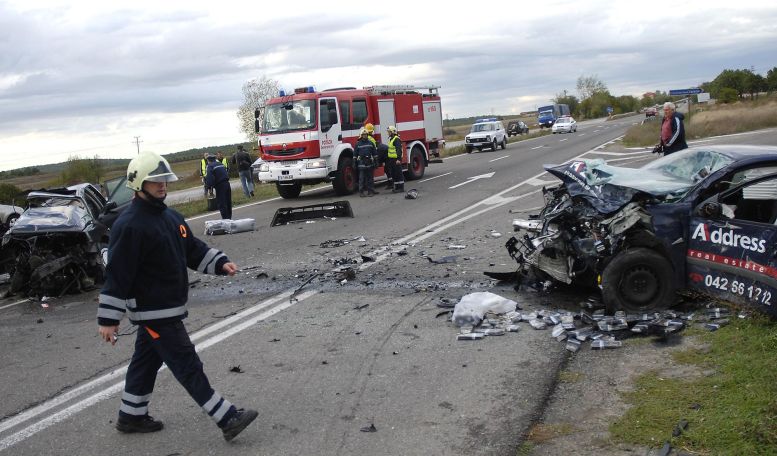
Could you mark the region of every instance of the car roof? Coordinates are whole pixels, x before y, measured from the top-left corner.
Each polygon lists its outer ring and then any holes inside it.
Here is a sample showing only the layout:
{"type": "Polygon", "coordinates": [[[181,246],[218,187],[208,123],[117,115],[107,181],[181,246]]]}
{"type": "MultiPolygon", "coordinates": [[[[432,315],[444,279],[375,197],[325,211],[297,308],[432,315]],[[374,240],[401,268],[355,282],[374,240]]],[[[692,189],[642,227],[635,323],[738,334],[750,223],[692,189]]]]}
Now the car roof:
{"type": "Polygon", "coordinates": [[[777,146],[764,146],[742,145],[734,145],[720,144],[718,145],[705,145],[693,147],[694,149],[705,150],[710,150],[724,154],[736,160],[761,157],[765,160],[777,160],[777,146]]]}

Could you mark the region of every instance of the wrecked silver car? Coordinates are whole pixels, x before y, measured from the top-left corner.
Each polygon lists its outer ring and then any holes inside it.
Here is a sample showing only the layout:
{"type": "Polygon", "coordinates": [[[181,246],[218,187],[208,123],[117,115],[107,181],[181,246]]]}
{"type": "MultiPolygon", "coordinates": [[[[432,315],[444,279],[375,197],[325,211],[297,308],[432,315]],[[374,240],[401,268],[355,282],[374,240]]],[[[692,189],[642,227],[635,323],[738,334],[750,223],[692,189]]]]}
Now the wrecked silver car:
{"type": "Polygon", "coordinates": [[[580,160],[560,165],[546,165],[545,169],[563,182],[557,187],[543,189],[546,204],[540,213],[525,220],[514,220],[514,229],[523,233],[510,239],[506,244],[509,254],[518,262],[521,275],[563,283],[601,288],[603,300],[610,310],[642,311],[665,309],[677,301],[676,290],[692,289],[729,301],[753,305],[777,317],[772,303],[777,292],[777,225],[777,148],[748,146],[705,146],[674,153],[636,169],[612,166],[601,160],[580,160]]]}
{"type": "Polygon", "coordinates": [[[27,208],[3,236],[0,254],[0,273],[8,273],[10,277],[10,292],[38,296],[60,296],[66,293],[84,291],[92,288],[102,280],[104,271],[104,251],[107,247],[109,226],[117,215],[118,202],[109,203],[96,187],[91,184],[80,184],[75,186],[30,192],[27,197],[27,208]]]}

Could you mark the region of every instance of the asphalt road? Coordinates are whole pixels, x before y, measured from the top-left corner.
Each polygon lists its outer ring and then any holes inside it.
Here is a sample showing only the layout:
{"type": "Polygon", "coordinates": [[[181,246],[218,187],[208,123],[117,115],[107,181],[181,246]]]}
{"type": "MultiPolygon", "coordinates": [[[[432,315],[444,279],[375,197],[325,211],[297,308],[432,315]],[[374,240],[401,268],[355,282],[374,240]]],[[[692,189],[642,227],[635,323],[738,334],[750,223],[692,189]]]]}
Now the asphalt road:
{"type": "MultiPolygon", "coordinates": [[[[235,208],[233,218],[255,218],[257,231],[204,239],[227,253],[243,270],[234,278],[191,274],[190,316],[186,321],[214,387],[237,405],[259,409],[260,418],[231,444],[225,444],[216,428],[164,369],[159,376],[149,412],[166,423],[164,431],[148,435],[121,435],[114,428],[124,371],[132,350],[134,328],[124,322],[117,346],[100,343],[96,331],[96,292],[68,296],[45,303],[0,300],[0,337],[4,342],[0,358],[3,399],[0,403],[0,454],[268,454],[377,455],[514,454],[553,390],[558,370],[569,355],[546,331],[535,331],[525,324],[518,333],[471,342],[456,341],[457,328],[439,313],[440,298],[456,299],[475,291],[490,291],[517,301],[524,309],[573,306],[584,296],[546,295],[519,291],[484,277],[483,270],[513,271],[516,267],[504,248],[513,219],[534,211],[542,204],[539,188],[554,181],[541,170],[542,163],[557,163],[581,156],[637,164],[653,158],[646,150],[608,152],[600,147],[617,138],[641,116],[613,121],[584,123],[575,134],[546,136],[509,145],[506,150],[461,155],[430,166],[423,179],[405,184],[420,193],[415,201],[385,191],[372,198],[336,197],[330,188],[306,192],[296,201],[274,200],[235,208]],[[342,200],[351,202],[355,218],[322,219],[309,223],[269,227],[276,208],[342,200]],[[355,277],[335,272],[336,265],[361,258],[364,254],[377,260],[352,265],[355,277]],[[338,247],[321,247],[322,241],[349,240],[338,247]],[[429,261],[452,256],[451,262],[436,264],[429,261]],[[361,432],[373,423],[377,432],[361,432]],[[449,250],[449,245],[465,245],[464,249],[449,250]]],[[[774,144],[774,133],[724,141],[774,144]]],[[[210,214],[189,221],[194,232],[203,233],[205,220],[218,218],[210,214]]]]}

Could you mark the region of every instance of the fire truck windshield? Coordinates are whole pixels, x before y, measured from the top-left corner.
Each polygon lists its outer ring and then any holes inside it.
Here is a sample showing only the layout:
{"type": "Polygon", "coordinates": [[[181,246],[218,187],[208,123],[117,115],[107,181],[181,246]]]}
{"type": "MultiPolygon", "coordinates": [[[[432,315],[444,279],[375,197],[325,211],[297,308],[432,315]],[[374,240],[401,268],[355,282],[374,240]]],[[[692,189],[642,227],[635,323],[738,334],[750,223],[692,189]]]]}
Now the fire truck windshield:
{"type": "Polygon", "coordinates": [[[300,130],[308,130],[316,127],[316,117],[315,100],[297,100],[283,103],[270,104],[266,106],[263,123],[262,132],[267,133],[277,133],[300,130]]]}

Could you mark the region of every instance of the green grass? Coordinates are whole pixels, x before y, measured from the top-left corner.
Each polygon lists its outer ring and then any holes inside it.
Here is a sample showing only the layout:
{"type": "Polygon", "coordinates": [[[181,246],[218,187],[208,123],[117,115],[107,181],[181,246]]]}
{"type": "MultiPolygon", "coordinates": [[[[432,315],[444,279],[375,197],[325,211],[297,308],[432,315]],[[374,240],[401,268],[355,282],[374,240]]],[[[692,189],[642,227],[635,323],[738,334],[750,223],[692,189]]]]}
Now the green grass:
{"type": "Polygon", "coordinates": [[[655,370],[638,378],[634,391],[624,394],[625,398],[632,406],[620,419],[611,425],[610,431],[614,439],[635,444],[659,447],[668,439],[674,447],[701,454],[724,455],[777,455],[777,383],[774,378],[777,364],[777,327],[764,317],[748,320],[733,320],[731,324],[715,332],[696,332],[704,348],[678,352],[673,358],[678,362],[696,366],[707,373],[691,379],[663,378],[655,370]],[[688,429],[679,437],[672,438],[672,430],[681,418],[689,421],[688,429]]]}
{"type": "MultiPolygon", "coordinates": [[[[773,127],[777,127],[777,101],[771,99],[742,102],[727,105],[714,105],[702,108],[695,104],[690,122],[685,121],[686,133],[686,140],[690,140],[722,135],[738,133],[773,127]]],[[[627,147],[647,147],[657,144],[660,132],[661,118],[656,118],[643,124],[631,127],[626,133],[623,140],[623,145],[627,147]]]]}
{"type": "MultiPolygon", "coordinates": [[[[278,195],[275,184],[255,184],[254,198],[246,198],[241,188],[233,189],[232,194],[232,199],[233,207],[252,202],[278,197],[278,195]]],[[[198,199],[186,202],[170,205],[185,217],[189,217],[202,214],[207,212],[207,202],[203,197],[198,199]]]]}

